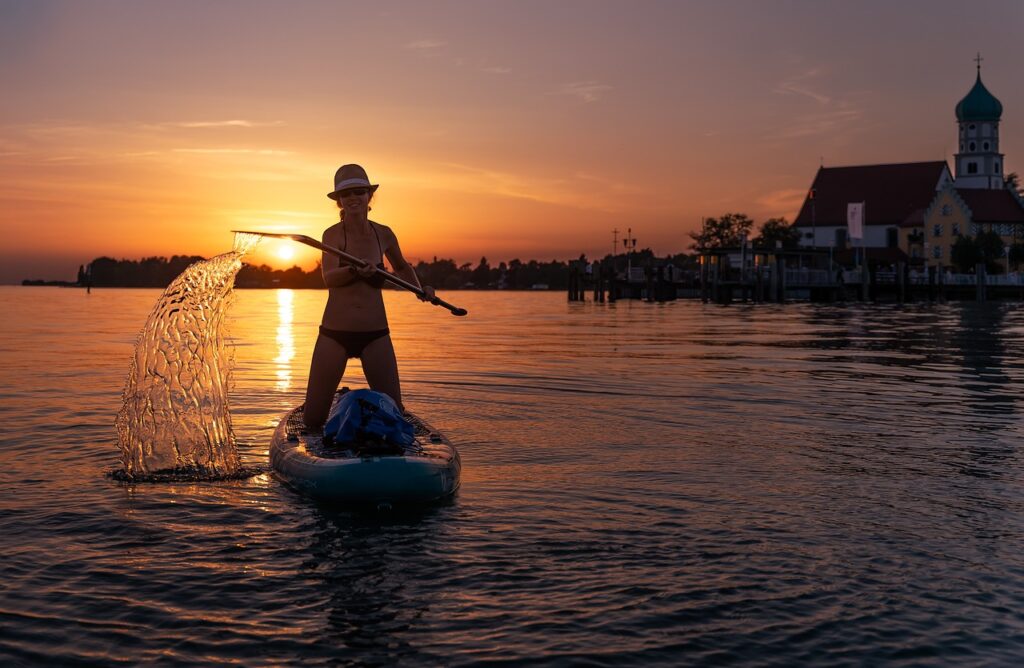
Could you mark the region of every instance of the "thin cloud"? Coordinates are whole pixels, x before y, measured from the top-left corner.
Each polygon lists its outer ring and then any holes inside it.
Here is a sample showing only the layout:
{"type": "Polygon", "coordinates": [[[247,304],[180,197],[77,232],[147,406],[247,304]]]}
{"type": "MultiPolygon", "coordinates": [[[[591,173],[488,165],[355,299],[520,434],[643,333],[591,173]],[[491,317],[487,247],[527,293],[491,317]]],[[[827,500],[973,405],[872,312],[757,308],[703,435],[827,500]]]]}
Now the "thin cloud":
{"type": "Polygon", "coordinates": [[[756,198],[755,202],[764,209],[778,215],[792,215],[797,212],[802,204],[807,193],[806,189],[795,189],[791,188],[772,191],[756,198]]]}
{"type": "Polygon", "coordinates": [[[231,119],[233,120],[182,122],[175,124],[179,127],[186,128],[206,128],[237,127],[248,128],[280,126],[284,125],[284,121],[262,122],[258,122],[239,119],[231,119]]]}
{"type": "Polygon", "coordinates": [[[289,218],[315,220],[319,220],[323,218],[322,212],[316,211],[317,212],[286,210],[243,209],[235,209],[233,210],[227,210],[226,213],[239,216],[250,216],[254,215],[273,216],[279,218],[289,218]]]}
{"type": "Polygon", "coordinates": [[[771,138],[780,140],[788,140],[836,133],[842,129],[860,121],[864,115],[862,110],[854,108],[846,108],[827,111],[817,114],[804,115],[797,118],[795,124],[788,128],[782,130],[771,138]]]}
{"type": "Polygon", "coordinates": [[[173,121],[161,123],[143,123],[140,127],[147,130],[192,129],[215,129],[234,128],[249,129],[267,127],[276,127],[285,126],[285,122],[280,120],[274,121],[254,121],[243,119],[228,119],[224,120],[173,121]]]}
{"type": "Polygon", "coordinates": [[[838,99],[822,92],[816,82],[822,75],[822,68],[813,68],[782,81],[771,91],[777,94],[799,96],[814,102],[814,110],[809,113],[795,115],[789,125],[780,129],[767,138],[771,141],[784,141],[839,133],[849,127],[862,121],[865,113],[861,107],[853,103],[849,94],[838,99]]]}
{"type": "Polygon", "coordinates": [[[818,92],[811,87],[808,82],[817,78],[821,72],[820,68],[816,68],[792,77],[778,84],[772,92],[780,94],[793,94],[806,97],[813,100],[821,105],[828,105],[832,100],[830,96],[818,92]]]}
{"type": "Polygon", "coordinates": [[[587,186],[590,186],[599,190],[603,193],[610,193],[614,195],[634,195],[642,193],[642,189],[633,184],[626,182],[620,179],[613,180],[584,172],[576,172],[573,176],[579,182],[587,186]]]}
{"type": "Polygon", "coordinates": [[[575,96],[587,103],[591,103],[597,101],[607,92],[612,89],[612,87],[597,81],[585,81],[563,84],[554,94],[562,95],[575,96]]]}
{"type": "Polygon", "coordinates": [[[447,45],[446,41],[426,39],[414,41],[405,45],[405,48],[415,50],[431,50],[440,48],[447,45]]]}
{"type": "Polygon", "coordinates": [[[511,68],[503,67],[485,67],[480,70],[485,73],[496,74],[507,74],[511,72],[511,68]]]}
{"type": "Polygon", "coordinates": [[[248,154],[274,156],[292,155],[295,152],[272,149],[248,149],[226,148],[178,148],[170,150],[175,153],[202,154],[248,154]]]}
{"type": "Polygon", "coordinates": [[[223,215],[240,224],[259,226],[264,229],[260,231],[274,231],[287,232],[313,225],[323,218],[323,214],[319,212],[312,212],[281,210],[229,209],[222,211],[223,215]]]}
{"type": "MultiPolygon", "coordinates": [[[[513,198],[583,210],[613,212],[633,204],[622,202],[621,194],[635,192],[629,185],[616,186],[605,180],[585,173],[574,174],[571,179],[560,178],[528,177],[518,174],[458,163],[441,163],[435,166],[445,170],[443,181],[450,190],[463,192],[513,198]],[[609,195],[608,189],[614,191],[609,195]]],[[[435,170],[428,178],[406,180],[424,188],[436,183],[439,175],[435,170]]]]}

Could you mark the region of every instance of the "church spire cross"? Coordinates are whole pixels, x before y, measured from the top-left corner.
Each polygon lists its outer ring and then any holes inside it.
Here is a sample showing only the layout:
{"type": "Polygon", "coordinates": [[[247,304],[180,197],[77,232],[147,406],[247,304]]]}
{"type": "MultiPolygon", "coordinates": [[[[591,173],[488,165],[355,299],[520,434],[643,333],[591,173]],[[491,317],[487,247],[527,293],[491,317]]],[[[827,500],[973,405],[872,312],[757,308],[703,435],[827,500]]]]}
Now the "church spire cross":
{"type": "Polygon", "coordinates": [[[981,62],[984,60],[981,56],[980,52],[978,52],[976,58],[974,59],[976,63],[978,73],[980,76],[980,72],[981,62]]]}

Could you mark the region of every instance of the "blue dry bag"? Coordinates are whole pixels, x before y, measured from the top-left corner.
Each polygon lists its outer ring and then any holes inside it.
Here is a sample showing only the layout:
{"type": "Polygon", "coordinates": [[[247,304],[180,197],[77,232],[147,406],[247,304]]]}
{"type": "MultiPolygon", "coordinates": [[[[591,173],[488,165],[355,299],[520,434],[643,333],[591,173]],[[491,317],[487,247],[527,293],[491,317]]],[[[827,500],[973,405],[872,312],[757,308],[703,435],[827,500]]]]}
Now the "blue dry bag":
{"type": "Polygon", "coordinates": [[[412,444],[415,438],[415,427],[405,419],[394,400],[386,394],[366,389],[345,392],[332,408],[324,429],[325,436],[340,444],[350,444],[368,441],[381,441],[404,446],[412,444]]]}

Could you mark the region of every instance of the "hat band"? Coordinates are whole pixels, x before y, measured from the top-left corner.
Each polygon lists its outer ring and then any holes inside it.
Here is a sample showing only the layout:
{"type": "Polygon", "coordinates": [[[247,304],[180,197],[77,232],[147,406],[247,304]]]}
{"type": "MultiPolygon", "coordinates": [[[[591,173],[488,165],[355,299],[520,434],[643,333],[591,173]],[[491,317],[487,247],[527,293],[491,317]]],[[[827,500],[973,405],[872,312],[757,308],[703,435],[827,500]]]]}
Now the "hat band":
{"type": "Polygon", "coordinates": [[[372,187],[368,180],[360,178],[350,178],[337,183],[335,186],[335,192],[336,192],[349,187],[372,187]]]}

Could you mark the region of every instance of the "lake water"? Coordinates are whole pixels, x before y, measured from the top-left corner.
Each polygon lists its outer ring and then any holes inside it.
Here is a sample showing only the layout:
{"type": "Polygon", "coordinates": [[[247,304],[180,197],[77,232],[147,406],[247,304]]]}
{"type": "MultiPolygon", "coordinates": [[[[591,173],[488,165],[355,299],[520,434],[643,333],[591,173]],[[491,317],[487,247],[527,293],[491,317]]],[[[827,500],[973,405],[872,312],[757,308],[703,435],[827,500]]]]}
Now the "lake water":
{"type": "MultiPolygon", "coordinates": [[[[568,304],[563,294],[471,292],[444,295],[471,314],[461,319],[400,293],[386,294],[407,403],[457,443],[463,458],[463,488],[452,502],[415,512],[361,515],[299,497],[266,473],[240,482],[124,485],[103,475],[119,465],[114,423],[134,341],[159,291],[2,287],[0,291],[0,412],[7,427],[0,441],[0,664],[82,663],[463,665],[483,661],[596,665],[1016,665],[1024,654],[1024,304],[878,306],[645,304],[568,304]]],[[[268,440],[281,413],[299,403],[325,292],[237,291],[227,321],[236,356],[231,410],[243,465],[266,467],[268,440]]],[[[352,364],[345,384],[363,386],[358,364],[352,364]]]]}

